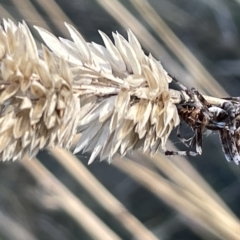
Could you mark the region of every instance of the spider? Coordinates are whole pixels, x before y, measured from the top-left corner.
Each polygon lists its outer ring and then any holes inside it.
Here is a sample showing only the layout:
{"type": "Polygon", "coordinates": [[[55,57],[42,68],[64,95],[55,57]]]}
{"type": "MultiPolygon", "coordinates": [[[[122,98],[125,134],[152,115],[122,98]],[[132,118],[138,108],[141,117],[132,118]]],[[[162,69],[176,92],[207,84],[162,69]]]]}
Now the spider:
{"type": "Polygon", "coordinates": [[[231,102],[235,108],[235,116],[232,120],[231,122],[230,129],[224,128],[219,130],[220,138],[222,144],[222,148],[224,153],[227,160],[228,161],[233,161],[238,165],[240,161],[240,154],[239,156],[240,150],[240,97],[233,97],[229,98],[223,98],[226,100],[232,101],[231,102]]]}
{"type": "Polygon", "coordinates": [[[237,165],[240,160],[239,152],[240,148],[240,98],[235,99],[231,98],[225,98],[226,102],[224,102],[218,106],[213,105],[208,102],[195,88],[188,89],[183,85],[175,78],[171,76],[174,81],[179,85],[182,90],[183,94],[189,98],[188,100],[184,100],[177,106],[179,115],[182,121],[184,121],[193,130],[194,134],[191,138],[187,139],[183,138],[181,134],[181,123],[180,123],[177,131],[177,135],[181,142],[188,147],[195,147],[195,151],[171,151],[167,150],[164,155],[170,155],[193,156],[201,155],[202,151],[202,135],[206,130],[217,131],[219,132],[220,138],[222,144],[222,148],[226,158],[229,162],[233,160],[237,165]],[[237,117],[239,114],[239,120],[237,117]]]}

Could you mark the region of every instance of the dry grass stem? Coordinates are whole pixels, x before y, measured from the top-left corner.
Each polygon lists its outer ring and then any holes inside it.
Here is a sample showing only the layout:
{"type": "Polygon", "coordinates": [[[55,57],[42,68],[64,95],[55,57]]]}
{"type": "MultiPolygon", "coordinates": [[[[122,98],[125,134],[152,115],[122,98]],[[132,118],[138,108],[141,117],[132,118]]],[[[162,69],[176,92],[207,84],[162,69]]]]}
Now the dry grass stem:
{"type": "Polygon", "coordinates": [[[220,239],[239,239],[239,233],[240,226],[239,222],[231,217],[233,216],[222,214],[223,209],[220,213],[210,205],[199,199],[199,196],[196,196],[188,190],[181,187],[174,183],[170,182],[159,175],[138,164],[124,158],[122,159],[115,157],[116,161],[113,161],[113,165],[117,167],[132,177],[141,184],[151,191],[157,196],[171,206],[180,212],[189,219],[200,226],[207,231],[218,237],[220,239]],[[229,226],[223,229],[222,226],[229,226]]]}
{"type": "Polygon", "coordinates": [[[229,208],[226,204],[216,193],[203,178],[193,167],[190,163],[181,157],[181,160],[177,155],[174,159],[168,159],[164,154],[157,153],[154,157],[150,158],[149,156],[146,156],[158,169],[164,172],[171,179],[179,184],[183,187],[188,189],[201,199],[205,201],[209,201],[209,205],[212,204],[217,207],[219,211],[223,211],[223,213],[231,214],[233,218],[234,218],[238,221],[236,217],[229,208]]]}
{"type": "Polygon", "coordinates": [[[104,209],[117,219],[122,226],[129,232],[130,232],[135,239],[140,240],[144,239],[153,240],[159,239],[151,233],[142,223],[131,214],[128,211],[105,187],[101,184],[73,154],[62,149],[59,148],[49,149],[49,150],[54,157],[78,182],[80,184],[85,188],[104,209]]]}
{"type": "Polygon", "coordinates": [[[98,240],[120,240],[120,238],[110,229],[73,194],[58,180],[38,161],[34,158],[31,162],[26,156],[23,161],[21,161],[22,164],[32,175],[47,192],[51,192],[51,194],[54,199],[57,206],[58,206],[73,218],[93,239],[98,240]]]}
{"type": "MultiPolygon", "coordinates": [[[[54,23],[54,24],[58,29],[61,33],[63,33],[62,23],[63,21],[67,21],[69,24],[73,25],[73,23],[71,20],[59,5],[53,0],[49,0],[47,3],[40,0],[35,1],[37,2],[47,14],[49,18],[50,21],[54,23]]],[[[44,17],[42,21],[46,20],[44,21],[48,22],[44,17]]]]}
{"type": "Polygon", "coordinates": [[[180,40],[168,26],[164,21],[149,3],[147,0],[137,1],[139,0],[130,0],[135,7],[141,14],[145,20],[149,25],[164,42],[168,47],[185,66],[189,72],[190,72],[194,79],[194,85],[197,86],[197,82],[198,84],[202,88],[204,92],[210,93],[219,97],[223,95],[227,95],[225,91],[221,86],[202,65],[194,55],[190,51],[180,40]]]}
{"type": "Polygon", "coordinates": [[[12,2],[14,6],[17,10],[17,12],[23,17],[20,19],[25,19],[30,20],[28,21],[34,20],[34,22],[38,22],[41,23],[42,26],[47,29],[50,29],[49,23],[46,21],[45,20],[43,16],[39,13],[32,2],[28,0],[24,0],[20,1],[14,0],[12,2]]]}
{"type": "Polygon", "coordinates": [[[224,216],[229,217],[228,222],[229,223],[232,221],[231,225],[233,226],[237,221],[237,227],[239,224],[238,219],[221,199],[215,194],[212,189],[209,193],[206,189],[210,187],[206,184],[202,185],[197,181],[196,174],[200,179],[201,177],[195,170],[194,175],[194,179],[188,175],[165,156],[162,154],[158,153],[152,158],[146,157],[164,173],[167,177],[180,186],[193,194],[199,199],[204,202],[206,206],[210,208],[210,211],[216,211],[220,213],[224,216]]]}

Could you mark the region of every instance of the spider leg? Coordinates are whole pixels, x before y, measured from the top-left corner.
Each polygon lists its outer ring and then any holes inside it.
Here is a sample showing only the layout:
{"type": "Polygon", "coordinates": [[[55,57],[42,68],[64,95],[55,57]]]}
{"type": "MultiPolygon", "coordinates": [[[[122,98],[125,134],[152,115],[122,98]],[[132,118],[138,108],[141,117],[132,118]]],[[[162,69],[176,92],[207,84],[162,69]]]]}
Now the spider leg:
{"type": "Polygon", "coordinates": [[[226,123],[226,122],[211,121],[210,120],[206,128],[209,130],[215,131],[218,130],[225,128],[227,124],[226,123]]]}
{"type": "Polygon", "coordinates": [[[181,131],[182,124],[181,121],[177,129],[177,136],[182,143],[187,147],[188,147],[192,144],[189,142],[191,142],[193,137],[191,137],[187,139],[182,136],[181,131]]]}
{"type": "Polygon", "coordinates": [[[199,155],[199,153],[192,151],[175,151],[167,150],[164,152],[166,156],[177,156],[175,155],[184,156],[192,156],[194,157],[199,155]]]}
{"type": "Polygon", "coordinates": [[[196,130],[195,128],[195,133],[191,140],[190,144],[193,148],[195,145],[196,150],[197,154],[198,152],[200,156],[202,153],[202,132],[201,128],[197,128],[196,130]]]}
{"type": "Polygon", "coordinates": [[[202,130],[201,128],[197,128],[196,131],[194,141],[195,141],[196,151],[200,156],[202,153],[202,130]]]}
{"type": "Polygon", "coordinates": [[[193,138],[192,139],[191,144],[195,145],[196,147],[196,151],[173,151],[169,150],[165,151],[165,155],[171,155],[188,156],[194,156],[194,157],[202,154],[202,136],[201,129],[199,128],[197,129],[195,129],[195,134],[193,138]]]}
{"type": "Polygon", "coordinates": [[[188,95],[193,102],[196,107],[196,104],[200,106],[198,107],[204,107],[206,109],[212,105],[210,104],[209,104],[203,96],[194,88],[189,89],[186,87],[174,77],[172,75],[168,74],[177,85],[188,95]]]}
{"type": "Polygon", "coordinates": [[[231,133],[233,135],[236,129],[236,121],[233,120],[239,115],[240,105],[239,103],[235,104],[231,102],[225,101],[227,102],[225,102],[221,104],[221,108],[226,111],[228,115],[225,121],[227,123],[229,130],[231,133]]]}
{"type": "Polygon", "coordinates": [[[219,132],[220,140],[222,144],[222,149],[224,153],[225,157],[227,160],[228,161],[233,161],[238,165],[240,161],[240,155],[239,155],[235,140],[234,135],[230,134],[232,133],[226,129],[221,129],[219,132]]]}
{"type": "Polygon", "coordinates": [[[230,111],[232,107],[235,111],[234,114],[235,112],[235,116],[240,113],[240,97],[229,97],[225,98],[222,98],[222,99],[230,101],[231,102],[225,102],[228,103],[230,107],[230,110],[229,108],[229,107],[225,105],[226,106],[222,106],[224,107],[228,109],[229,109],[229,111],[230,111]],[[230,106],[231,103],[232,106],[230,106]]]}
{"type": "Polygon", "coordinates": [[[191,90],[198,99],[202,104],[202,105],[207,107],[208,108],[212,106],[203,96],[203,95],[198,92],[199,91],[194,88],[191,89],[191,90]]]}
{"type": "Polygon", "coordinates": [[[230,148],[231,150],[231,142],[229,142],[229,140],[231,137],[229,132],[225,129],[219,131],[219,135],[222,147],[222,149],[224,153],[225,157],[229,162],[232,161],[232,154],[230,148]]]}
{"type": "Polygon", "coordinates": [[[236,107],[231,102],[227,102],[227,101],[223,103],[221,107],[227,112],[229,117],[232,119],[235,117],[236,113],[236,107]]]}
{"type": "Polygon", "coordinates": [[[221,99],[232,101],[240,102],[240,97],[225,97],[227,98],[223,98],[221,99]]]}
{"type": "Polygon", "coordinates": [[[188,89],[174,77],[168,73],[168,74],[172,79],[182,90],[186,91],[188,89]]]}

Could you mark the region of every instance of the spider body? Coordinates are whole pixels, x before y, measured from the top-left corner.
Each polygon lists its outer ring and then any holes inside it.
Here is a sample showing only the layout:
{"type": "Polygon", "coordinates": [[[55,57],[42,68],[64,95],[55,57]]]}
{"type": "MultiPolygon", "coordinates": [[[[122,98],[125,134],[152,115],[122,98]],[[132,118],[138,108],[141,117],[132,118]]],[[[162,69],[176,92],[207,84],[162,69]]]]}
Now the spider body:
{"type": "Polygon", "coordinates": [[[181,121],[184,122],[193,130],[194,134],[191,138],[187,139],[183,138],[181,132],[181,122],[177,131],[177,135],[182,142],[188,147],[194,147],[195,145],[196,151],[179,151],[175,152],[171,151],[166,151],[165,154],[168,155],[196,156],[202,154],[202,137],[203,133],[207,130],[218,131],[225,128],[227,124],[228,112],[221,108],[217,106],[213,106],[205,100],[205,99],[196,89],[192,89],[185,92],[190,96],[189,100],[179,104],[178,106],[178,111],[181,121]]]}
{"type": "Polygon", "coordinates": [[[224,99],[227,101],[217,106],[211,104],[195,89],[188,89],[180,83],[174,78],[173,79],[182,89],[183,94],[188,97],[188,101],[184,100],[178,106],[178,111],[181,121],[186,123],[193,131],[194,133],[192,137],[188,139],[183,138],[181,134],[181,122],[177,131],[177,135],[184,145],[188,147],[195,147],[195,151],[171,151],[167,150],[164,154],[169,155],[194,156],[201,155],[202,151],[202,135],[206,130],[217,131],[219,132],[221,142],[223,151],[227,160],[230,161],[234,161],[237,165],[240,161],[240,154],[239,156],[240,148],[240,99],[224,99]]]}
{"type": "Polygon", "coordinates": [[[216,131],[226,127],[227,123],[228,113],[222,108],[215,106],[210,105],[207,107],[203,106],[205,105],[199,107],[186,104],[181,104],[183,105],[178,106],[178,112],[181,119],[189,126],[194,130],[195,129],[199,128],[203,131],[207,129],[208,130],[216,131]]]}
{"type": "Polygon", "coordinates": [[[178,112],[181,119],[187,123],[190,127],[195,128],[199,127],[206,126],[208,121],[207,117],[202,113],[201,109],[194,106],[191,106],[187,104],[183,104],[178,107],[178,112]]]}
{"type": "Polygon", "coordinates": [[[235,112],[235,116],[232,116],[231,121],[230,125],[229,123],[229,128],[224,128],[219,131],[219,133],[223,151],[228,162],[229,161],[233,161],[238,165],[240,161],[240,154],[239,156],[240,150],[240,106],[240,98],[238,97],[233,97],[231,98],[224,98],[227,100],[231,101],[232,105],[233,107],[234,105],[235,112]]]}

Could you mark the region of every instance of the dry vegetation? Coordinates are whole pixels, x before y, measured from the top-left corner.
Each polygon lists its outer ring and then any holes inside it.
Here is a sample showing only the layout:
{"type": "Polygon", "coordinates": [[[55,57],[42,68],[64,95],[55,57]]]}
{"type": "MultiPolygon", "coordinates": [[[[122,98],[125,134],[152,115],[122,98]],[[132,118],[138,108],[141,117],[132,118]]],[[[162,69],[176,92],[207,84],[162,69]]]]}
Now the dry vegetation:
{"type": "MultiPolygon", "coordinates": [[[[35,155],[38,150],[48,145],[57,145],[69,148],[74,136],[77,123],[82,120],[81,130],[83,135],[77,145],[77,152],[85,147],[87,151],[93,151],[90,162],[100,154],[102,158],[115,156],[111,164],[145,188],[155,196],[161,207],[155,215],[156,220],[146,223],[128,210],[130,206],[125,206],[98,181],[83,164],[87,159],[80,160],[70,152],[59,148],[48,148],[49,155],[39,154],[40,162],[36,159],[29,161],[27,155],[20,163],[25,170],[21,169],[17,163],[8,162],[7,169],[16,167],[15,175],[22,171],[26,176],[28,170],[37,183],[25,189],[25,200],[29,201],[30,213],[25,211],[26,206],[20,204],[20,210],[15,211],[26,215],[24,222],[20,217],[15,219],[13,209],[10,216],[2,209],[1,222],[8,222],[21,235],[21,239],[81,239],[100,239],[104,240],[125,239],[175,239],[174,233],[179,231],[178,224],[182,223],[198,239],[240,239],[240,224],[237,216],[186,159],[177,157],[167,158],[159,152],[153,157],[136,150],[126,158],[120,158],[114,154],[119,150],[123,155],[140,140],[130,134],[120,135],[124,126],[139,123],[138,135],[142,135],[146,152],[156,152],[156,145],[162,144],[163,149],[172,129],[179,121],[169,91],[168,85],[171,80],[155,57],[146,55],[141,49],[132,32],[134,32],[144,48],[158,56],[163,55],[166,60],[179,74],[180,78],[187,76],[181,65],[195,78],[190,82],[204,93],[216,96],[228,95],[221,86],[199,62],[170,29],[166,23],[147,1],[130,1],[132,6],[152,28],[151,32],[123,5],[117,1],[97,1],[101,7],[125,29],[132,29],[128,33],[130,41],[124,41],[120,34],[113,35],[118,45],[115,49],[106,35],[101,34],[108,51],[104,56],[111,55],[107,60],[100,57],[99,52],[104,51],[100,46],[93,43],[87,45],[71,25],[67,25],[71,37],[79,44],[74,44],[64,39],[58,40],[42,28],[50,29],[54,26],[64,37],[66,33],[62,28],[63,22],[74,23],[55,2],[27,1],[18,1],[13,1],[12,7],[6,4],[1,6],[2,17],[18,20],[15,11],[25,20],[38,21],[33,25],[42,25],[37,29],[50,49],[43,47],[36,47],[33,38],[25,24],[16,26],[10,21],[4,21],[5,28],[1,32],[1,58],[2,65],[1,94],[0,101],[5,107],[1,109],[1,124],[0,131],[6,131],[1,137],[0,151],[3,159],[20,159],[26,152],[35,155]],[[147,122],[156,123],[152,117],[143,118],[141,113],[136,120],[127,115],[131,106],[136,112],[139,94],[138,89],[142,87],[146,96],[142,113],[155,106],[146,99],[161,101],[163,107],[171,109],[168,124],[164,127],[156,125],[156,133],[162,141],[157,143],[148,138],[147,122]],[[91,114],[85,115],[79,110],[78,101],[79,97],[86,109],[90,102],[95,109],[91,114]],[[37,223],[37,214],[44,212],[46,216],[46,229],[42,230],[37,223]],[[156,39],[157,34],[162,43],[172,51],[179,60],[180,64],[172,59],[156,39]],[[80,186],[87,196],[95,202],[89,205],[87,197],[78,193],[71,184],[80,186]],[[50,17],[54,16],[51,23],[38,13],[38,7],[50,17]],[[168,206],[173,210],[165,220],[161,213],[168,206]],[[62,213],[66,221],[58,221],[58,216],[52,216],[55,212],[62,213]],[[67,220],[83,231],[85,235],[70,227],[67,220]],[[65,179],[52,168],[63,168],[65,179]],[[89,133],[89,129],[100,132],[96,138],[89,133]],[[109,148],[105,147],[106,138],[113,142],[109,148]],[[122,125],[115,127],[113,119],[121,121],[122,125]],[[47,165],[48,158],[55,158],[51,166],[47,165]],[[112,128],[107,135],[98,129],[108,129],[112,128]],[[117,99],[118,108],[109,106],[117,99]],[[122,81],[123,76],[128,79],[128,85],[122,81]],[[131,96],[127,93],[122,89],[131,89],[131,96]],[[161,77],[161,81],[153,81],[156,76],[161,77]],[[112,224],[104,215],[108,216],[116,224],[112,224]],[[90,99],[83,94],[91,92],[90,99]],[[26,58],[21,57],[27,50],[28,54],[26,58]],[[119,57],[119,53],[126,56],[123,60],[119,57]],[[133,78],[134,74],[145,77],[133,78]],[[90,58],[95,53],[95,62],[90,58]],[[114,60],[111,50],[117,56],[114,60]],[[138,64],[144,61],[144,68],[138,64]],[[155,97],[161,91],[162,96],[155,97]],[[19,29],[16,35],[13,30],[19,29]],[[105,98],[110,94],[112,99],[105,98]],[[93,61],[96,70],[92,68],[93,61]],[[102,125],[98,124],[100,117],[102,125]],[[131,61],[127,60],[131,54],[131,61]],[[161,87],[156,83],[161,82],[161,87]],[[100,210],[93,206],[99,206],[100,210]]],[[[20,239],[18,234],[5,228],[5,224],[0,224],[1,235],[8,239],[20,239]]],[[[163,1],[165,9],[180,8],[163,1]]],[[[229,173],[238,175],[239,171],[227,169],[229,173]]],[[[111,182],[115,175],[110,175],[106,182],[111,182]]],[[[123,190],[120,195],[127,194],[127,189],[123,190]]],[[[29,177],[20,183],[27,184],[29,177]]],[[[103,169],[110,167],[103,163],[103,169]]],[[[12,183],[18,189],[17,181],[12,183]]],[[[5,177],[12,176],[10,171],[5,177]]],[[[17,209],[18,204],[12,204],[17,209]]],[[[8,191],[14,191],[9,187],[8,191]]],[[[135,198],[136,203],[140,200],[135,198]]]]}

